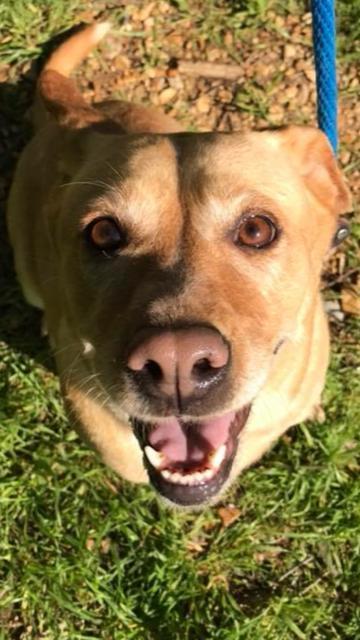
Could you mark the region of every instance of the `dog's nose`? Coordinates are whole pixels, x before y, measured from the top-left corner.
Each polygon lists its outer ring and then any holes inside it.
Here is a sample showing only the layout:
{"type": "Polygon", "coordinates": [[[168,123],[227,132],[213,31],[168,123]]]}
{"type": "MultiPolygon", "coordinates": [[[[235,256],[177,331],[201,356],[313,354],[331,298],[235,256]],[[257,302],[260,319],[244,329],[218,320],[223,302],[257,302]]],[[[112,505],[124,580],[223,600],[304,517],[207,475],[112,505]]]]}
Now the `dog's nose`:
{"type": "Polygon", "coordinates": [[[203,396],[223,378],[229,362],[229,348],[219,332],[215,329],[202,327],[193,327],[185,329],[160,331],[152,330],[129,354],[127,365],[144,391],[163,395],[175,398],[187,398],[191,396],[203,396]]]}

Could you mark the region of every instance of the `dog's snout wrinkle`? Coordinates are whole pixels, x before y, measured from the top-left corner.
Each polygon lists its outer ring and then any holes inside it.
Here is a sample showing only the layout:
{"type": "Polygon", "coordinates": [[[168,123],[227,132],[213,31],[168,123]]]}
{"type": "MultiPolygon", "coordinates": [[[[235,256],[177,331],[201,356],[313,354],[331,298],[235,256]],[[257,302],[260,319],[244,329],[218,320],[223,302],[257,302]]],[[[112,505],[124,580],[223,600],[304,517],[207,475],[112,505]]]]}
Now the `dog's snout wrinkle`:
{"type": "Polygon", "coordinates": [[[177,406],[181,406],[182,400],[194,395],[204,395],[217,383],[223,378],[229,361],[229,348],[219,333],[214,329],[199,327],[192,327],[186,329],[158,331],[153,332],[132,350],[128,358],[127,366],[141,386],[143,392],[154,391],[158,394],[175,399],[177,406]]]}

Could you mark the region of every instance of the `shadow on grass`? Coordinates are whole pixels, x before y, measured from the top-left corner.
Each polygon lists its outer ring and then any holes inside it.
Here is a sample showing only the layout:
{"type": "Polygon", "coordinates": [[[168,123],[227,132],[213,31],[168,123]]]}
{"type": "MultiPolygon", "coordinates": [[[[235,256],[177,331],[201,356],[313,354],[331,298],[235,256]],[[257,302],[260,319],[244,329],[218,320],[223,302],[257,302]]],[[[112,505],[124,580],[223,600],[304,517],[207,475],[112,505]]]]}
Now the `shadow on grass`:
{"type": "Polygon", "coordinates": [[[26,115],[32,99],[36,75],[36,69],[34,64],[31,69],[14,84],[5,82],[0,85],[0,132],[2,141],[0,159],[0,292],[0,341],[6,342],[10,346],[25,353],[34,358],[39,358],[42,363],[46,350],[46,342],[41,338],[40,329],[40,313],[27,305],[22,296],[21,290],[16,278],[13,263],[13,258],[6,227],[6,202],[16,163],[19,154],[30,137],[31,131],[26,115]]]}
{"type": "Polygon", "coordinates": [[[24,353],[53,371],[55,370],[54,362],[46,339],[41,336],[41,312],[29,306],[24,299],[15,273],[13,257],[6,226],[6,203],[17,160],[23,148],[32,135],[31,124],[27,115],[28,110],[32,103],[35,91],[36,80],[43,64],[52,50],[58,46],[71,35],[83,27],[79,25],[61,33],[50,40],[44,45],[42,54],[39,59],[33,62],[29,70],[21,76],[16,83],[4,82],[0,84],[0,256],[0,342],[5,342],[13,349],[24,353]]]}

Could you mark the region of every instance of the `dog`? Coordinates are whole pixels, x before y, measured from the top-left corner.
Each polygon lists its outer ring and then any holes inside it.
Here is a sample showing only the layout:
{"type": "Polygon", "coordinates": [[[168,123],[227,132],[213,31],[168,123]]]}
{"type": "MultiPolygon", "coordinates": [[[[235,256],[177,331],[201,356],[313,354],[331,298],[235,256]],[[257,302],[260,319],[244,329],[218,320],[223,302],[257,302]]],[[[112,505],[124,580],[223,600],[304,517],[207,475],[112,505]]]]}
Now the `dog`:
{"type": "Polygon", "coordinates": [[[320,292],[320,275],[331,246],[343,237],[344,225],[340,216],[350,210],[351,196],[325,135],[314,127],[294,126],[244,133],[188,133],[170,117],[150,108],[119,101],[88,105],[69,75],[109,30],[106,22],[85,27],[62,44],[49,58],[39,77],[33,116],[36,133],[20,157],[9,198],[8,225],[18,277],[27,301],[42,310],[58,368],[64,400],[72,423],[111,468],[124,478],[135,483],[149,482],[167,504],[195,508],[214,503],[246,467],[254,463],[289,427],[312,416],[320,402],[329,356],[329,332],[320,292]]]}

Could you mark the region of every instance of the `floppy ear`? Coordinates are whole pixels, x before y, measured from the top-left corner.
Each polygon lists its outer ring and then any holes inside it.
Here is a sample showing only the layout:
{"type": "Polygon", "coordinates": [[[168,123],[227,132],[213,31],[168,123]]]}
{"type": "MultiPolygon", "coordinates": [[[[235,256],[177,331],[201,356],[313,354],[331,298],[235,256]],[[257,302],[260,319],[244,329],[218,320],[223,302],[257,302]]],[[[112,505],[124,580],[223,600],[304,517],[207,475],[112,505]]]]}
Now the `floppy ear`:
{"type": "Polygon", "coordinates": [[[73,128],[81,128],[104,121],[104,116],[98,110],[87,104],[74,82],[70,79],[53,70],[49,69],[43,71],[39,78],[38,85],[38,92],[43,101],[46,109],[56,120],[58,124],[73,128]]]}
{"type": "Polygon", "coordinates": [[[352,201],[350,192],[342,172],[338,165],[326,135],[316,128],[304,126],[297,126],[293,125],[278,131],[297,170],[303,178],[308,189],[324,206],[338,215],[351,211],[352,201]]]}

